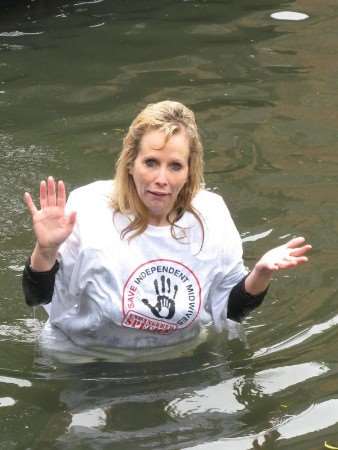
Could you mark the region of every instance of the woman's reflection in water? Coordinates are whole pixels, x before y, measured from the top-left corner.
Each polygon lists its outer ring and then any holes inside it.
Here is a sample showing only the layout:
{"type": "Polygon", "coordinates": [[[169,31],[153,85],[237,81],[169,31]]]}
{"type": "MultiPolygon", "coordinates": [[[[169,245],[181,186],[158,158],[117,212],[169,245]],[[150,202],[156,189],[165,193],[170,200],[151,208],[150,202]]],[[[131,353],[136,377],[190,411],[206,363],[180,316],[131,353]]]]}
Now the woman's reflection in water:
{"type": "MultiPolygon", "coordinates": [[[[210,440],[215,441],[246,434],[248,439],[257,420],[258,410],[261,417],[261,429],[271,429],[271,408],[261,408],[264,394],[255,382],[255,374],[250,351],[244,343],[238,340],[226,343],[218,335],[199,347],[192,356],[169,361],[132,364],[122,364],[102,362],[75,365],[59,366],[52,376],[62,377],[62,387],[59,394],[59,399],[62,405],[61,411],[53,416],[35,443],[34,450],[55,442],[64,449],[73,449],[77,445],[87,445],[91,448],[102,448],[106,445],[118,445],[120,449],[127,448],[132,444],[134,450],[151,444],[153,448],[173,448],[173,446],[193,446],[210,440]]],[[[274,431],[265,435],[263,443],[259,434],[252,443],[252,448],[272,449],[275,442],[278,438],[278,432],[274,431]]]]}

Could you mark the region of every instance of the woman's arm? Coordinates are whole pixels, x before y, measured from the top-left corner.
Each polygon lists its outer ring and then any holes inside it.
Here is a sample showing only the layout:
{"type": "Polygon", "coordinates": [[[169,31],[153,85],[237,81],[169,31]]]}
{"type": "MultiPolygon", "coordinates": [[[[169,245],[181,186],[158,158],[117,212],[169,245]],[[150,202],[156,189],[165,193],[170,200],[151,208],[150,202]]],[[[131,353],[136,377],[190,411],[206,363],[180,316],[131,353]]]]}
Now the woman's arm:
{"type": "Polygon", "coordinates": [[[59,266],[57,259],[57,254],[60,246],[69,236],[73,231],[76,219],[75,211],[67,215],[65,213],[66,197],[66,191],[63,181],[60,181],[56,184],[53,177],[48,177],[47,181],[41,181],[40,186],[40,209],[37,209],[30,194],[26,192],[24,196],[24,200],[31,214],[34,232],[36,237],[36,244],[31,256],[26,263],[23,273],[22,284],[26,302],[30,306],[49,303],[52,299],[54,288],[55,276],[59,266]]]}
{"type": "Polygon", "coordinates": [[[262,303],[267,292],[273,273],[281,269],[293,268],[309,260],[305,255],[312,247],[308,244],[304,245],[305,239],[301,237],[296,237],[285,244],[269,251],[257,262],[253,270],[236,285],[232,289],[229,296],[228,305],[228,310],[227,315],[229,319],[239,322],[248,314],[262,303]]]}

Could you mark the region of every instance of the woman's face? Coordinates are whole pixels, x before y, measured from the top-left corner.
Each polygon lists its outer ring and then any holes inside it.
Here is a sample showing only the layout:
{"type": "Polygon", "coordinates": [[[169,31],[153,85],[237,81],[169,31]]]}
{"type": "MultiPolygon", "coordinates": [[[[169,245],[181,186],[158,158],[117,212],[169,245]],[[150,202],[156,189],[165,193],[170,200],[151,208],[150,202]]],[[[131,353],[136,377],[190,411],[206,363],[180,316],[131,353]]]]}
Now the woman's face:
{"type": "Polygon", "coordinates": [[[178,132],[165,141],[165,135],[162,131],[156,130],[152,130],[148,132],[142,137],[138,154],[130,171],[134,181],[139,197],[149,212],[149,223],[158,226],[168,225],[167,217],[168,213],[172,210],[178,195],[183,186],[187,182],[189,170],[189,142],[184,128],[178,132]]]}

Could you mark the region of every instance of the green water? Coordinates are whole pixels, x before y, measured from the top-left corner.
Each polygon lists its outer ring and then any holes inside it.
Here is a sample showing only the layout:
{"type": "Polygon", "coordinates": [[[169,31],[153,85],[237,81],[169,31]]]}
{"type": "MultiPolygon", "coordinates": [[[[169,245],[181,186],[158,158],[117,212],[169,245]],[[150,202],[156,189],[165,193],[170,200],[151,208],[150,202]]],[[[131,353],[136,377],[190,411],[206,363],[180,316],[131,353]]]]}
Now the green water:
{"type": "Polygon", "coordinates": [[[37,1],[6,2],[0,8],[0,239],[0,431],[0,449],[138,450],[145,449],[243,450],[251,448],[313,450],[324,449],[324,442],[338,446],[337,332],[338,191],[338,127],[337,55],[338,3],[332,0],[287,2],[258,0],[216,1],[203,0],[37,1]],[[206,177],[208,186],[224,196],[243,238],[247,264],[251,266],[259,255],[295,235],[304,235],[313,245],[311,263],[295,271],[284,272],[275,277],[265,304],[244,322],[244,339],[228,341],[225,336],[213,336],[191,356],[162,362],[135,364],[100,363],[62,364],[41,353],[36,340],[45,319],[44,312],[25,307],[21,291],[21,268],[33,245],[30,221],[21,200],[24,189],[36,194],[39,180],[49,174],[65,179],[69,189],[97,179],[110,179],[123,134],[134,116],[147,103],[169,98],[184,102],[196,112],[206,151],[206,177]],[[273,20],[269,14],[283,10],[305,12],[310,18],[298,22],[273,20]]]}

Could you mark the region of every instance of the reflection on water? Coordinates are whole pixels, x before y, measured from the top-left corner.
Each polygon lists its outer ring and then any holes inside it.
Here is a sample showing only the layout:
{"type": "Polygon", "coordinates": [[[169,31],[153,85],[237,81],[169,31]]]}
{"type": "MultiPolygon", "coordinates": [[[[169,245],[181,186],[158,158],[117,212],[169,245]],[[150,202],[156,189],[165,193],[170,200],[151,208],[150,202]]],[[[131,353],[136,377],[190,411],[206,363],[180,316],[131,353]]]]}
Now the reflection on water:
{"type": "Polygon", "coordinates": [[[312,326],[308,329],[301,331],[295,335],[289,337],[285,340],[277,344],[275,344],[267,348],[262,348],[257,351],[252,357],[258,357],[266,355],[272,353],[288,349],[291,347],[304,343],[307,340],[318,334],[323,333],[338,324],[338,314],[336,316],[321,324],[316,324],[312,326]]]}
{"type": "MultiPolygon", "coordinates": [[[[199,392],[195,392],[193,396],[189,396],[185,399],[176,400],[169,406],[175,416],[183,416],[187,414],[205,413],[209,411],[218,412],[222,412],[230,414],[245,409],[245,405],[238,402],[236,398],[244,385],[246,381],[245,377],[238,377],[230,380],[224,381],[219,385],[208,387],[199,392]]],[[[311,378],[323,374],[330,369],[313,363],[306,363],[298,365],[286,367],[280,367],[272,369],[268,369],[257,373],[252,381],[252,386],[256,385],[255,391],[261,395],[270,395],[311,378]]]]}
{"type": "Polygon", "coordinates": [[[323,449],[325,440],[338,446],[337,361],[337,277],[338,243],[337,176],[338,158],[336,150],[338,98],[336,92],[337,59],[336,55],[337,5],[333,0],[321,2],[298,0],[290,3],[241,0],[226,2],[204,0],[148,1],[11,0],[1,3],[0,26],[0,148],[1,213],[0,220],[0,310],[0,413],[3,449],[157,449],[176,450],[186,448],[197,450],[292,449],[323,449]],[[135,113],[147,103],[167,98],[177,99],[191,106],[196,112],[206,150],[206,175],[208,186],[224,196],[242,234],[247,262],[250,267],[260,254],[296,235],[305,235],[313,245],[312,263],[294,273],[281,273],[273,280],[266,304],[245,321],[241,340],[212,335],[191,354],[163,361],[128,363],[72,359],[72,365],[40,350],[37,339],[46,317],[43,311],[26,309],[21,294],[20,271],[33,243],[30,223],[21,200],[25,189],[36,194],[39,180],[49,174],[64,178],[69,189],[93,180],[110,178],[123,135],[135,113]],[[307,14],[306,21],[276,20],[273,15],[287,11],[307,14]]]}

